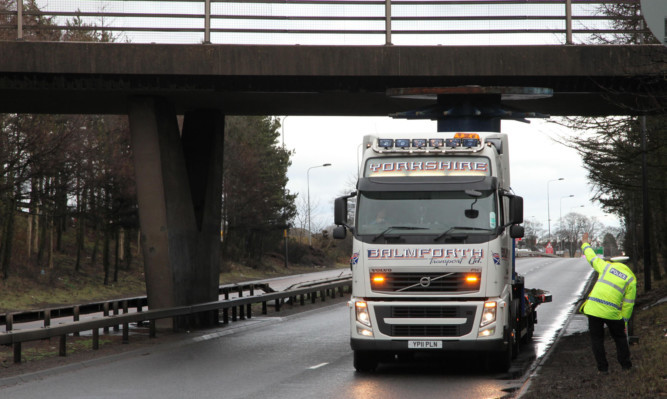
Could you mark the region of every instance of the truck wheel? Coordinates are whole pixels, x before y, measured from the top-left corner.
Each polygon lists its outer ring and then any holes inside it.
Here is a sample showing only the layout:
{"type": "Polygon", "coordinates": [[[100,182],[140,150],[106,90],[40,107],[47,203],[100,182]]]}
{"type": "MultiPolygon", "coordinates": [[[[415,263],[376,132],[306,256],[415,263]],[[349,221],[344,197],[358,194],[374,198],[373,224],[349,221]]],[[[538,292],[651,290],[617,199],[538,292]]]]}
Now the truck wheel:
{"type": "Polygon", "coordinates": [[[368,351],[362,351],[354,350],[354,361],[353,359],[354,368],[359,372],[370,372],[375,370],[378,364],[378,359],[376,355],[372,352],[368,351]]]}
{"type": "Polygon", "coordinates": [[[532,339],[534,331],[535,326],[535,322],[534,311],[529,313],[531,314],[528,316],[527,325],[527,331],[522,340],[523,343],[527,343],[532,339]]]}
{"type": "Polygon", "coordinates": [[[487,356],[487,369],[494,372],[505,372],[509,370],[513,357],[512,344],[511,337],[507,336],[508,343],[506,349],[500,352],[495,352],[487,356]]]}

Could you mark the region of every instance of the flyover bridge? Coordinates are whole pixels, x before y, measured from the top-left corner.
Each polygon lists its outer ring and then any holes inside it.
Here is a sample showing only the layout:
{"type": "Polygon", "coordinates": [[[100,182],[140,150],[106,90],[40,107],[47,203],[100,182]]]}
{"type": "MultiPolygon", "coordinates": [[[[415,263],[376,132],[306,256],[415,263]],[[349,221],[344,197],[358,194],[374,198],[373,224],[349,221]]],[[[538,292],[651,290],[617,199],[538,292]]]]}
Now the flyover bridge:
{"type": "Polygon", "coordinates": [[[224,115],[385,115],[431,104],[434,100],[386,96],[387,89],[473,85],[546,87],[554,90],[553,97],[518,101],[509,98],[503,103],[520,110],[556,115],[610,115],[643,113],[664,107],[666,51],[662,46],[640,44],[650,39],[637,12],[639,0],[520,0],[428,1],[353,0],[345,1],[285,0],[125,1],[115,0],[71,2],[51,0],[39,9],[0,9],[0,92],[0,113],[84,113],[129,115],[145,258],[149,307],[157,308],[205,302],[217,299],[224,115]],[[182,132],[178,127],[176,115],[185,115],[182,132]],[[109,33],[117,42],[96,42],[90,39],[109,39],[109,33]]]}

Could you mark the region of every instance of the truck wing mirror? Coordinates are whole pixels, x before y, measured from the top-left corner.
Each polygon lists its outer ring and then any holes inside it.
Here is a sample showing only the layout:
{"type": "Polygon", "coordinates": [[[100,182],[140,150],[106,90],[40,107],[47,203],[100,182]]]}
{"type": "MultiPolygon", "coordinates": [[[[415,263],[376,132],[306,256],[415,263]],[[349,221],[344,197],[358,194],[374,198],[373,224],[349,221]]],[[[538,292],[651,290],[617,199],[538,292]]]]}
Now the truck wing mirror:
{"type": "Polygon", "coordinates": [[[336,226],[333,231],[333,238],[336,239],[345,239],[347,230],[345,226],[336,226]]]}
{"type": "Polygon", "coordinates": [[[347,222],[347,197],[340,197],[335,199],[334,206],[334,224],[338,226],[344,226],[347,222]]]}
{"type": "Polygon", "coordinates": [[[524,228],[523,226],[517,225],[513,225],[511,226],[510,227],[510,237],[513,238],[523,238],[525,233],[524,228]]]}
{"type": "Polygon", "coordinates": [[[523,198],[519,196],[511,196],[510,199],[510,220],[511,224],[518,224],[523,223],[523,198]]]}

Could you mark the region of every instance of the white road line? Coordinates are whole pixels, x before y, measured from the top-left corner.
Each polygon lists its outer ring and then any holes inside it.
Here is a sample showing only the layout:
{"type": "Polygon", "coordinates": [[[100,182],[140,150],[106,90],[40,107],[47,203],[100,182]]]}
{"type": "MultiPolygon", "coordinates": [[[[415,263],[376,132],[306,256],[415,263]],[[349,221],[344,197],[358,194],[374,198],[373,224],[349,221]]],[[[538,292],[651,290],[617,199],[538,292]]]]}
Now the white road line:
{"type": "Polygon", "coordinates": [[[314,370],[322,367],[329,364],[328,362],[324,362],[326,363],[322,363],[311,367],[309,367],[309,369],[314,370]]]}

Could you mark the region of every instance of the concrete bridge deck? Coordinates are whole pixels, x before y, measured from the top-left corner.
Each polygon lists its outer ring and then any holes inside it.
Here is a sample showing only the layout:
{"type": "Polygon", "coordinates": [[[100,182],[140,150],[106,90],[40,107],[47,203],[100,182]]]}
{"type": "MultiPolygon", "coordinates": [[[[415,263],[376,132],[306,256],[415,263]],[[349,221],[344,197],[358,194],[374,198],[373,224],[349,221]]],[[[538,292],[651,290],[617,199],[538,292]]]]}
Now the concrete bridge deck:
{"type": "Polygon", "coordinates": [[[50,42],[0,42],[0,112],[128,114],[129,98],[137,96],[158,96],[166,98],[180,114],[192,109],[217,108],[226,114],[303,115],[382,115],[430,104],[432,100],[387,98],[385,91],[390,88],[473,85],[549,87],[554,90],[553,98],[505,103],[520,109],[558,115],[602,115],[635,113],[646,96],[637,96],[637,92],[665,92],[665,79],[655,79],[664,76],[667,63],[667,50],[660,45],[504,46],[304,46],[139,44],[50,42]]]}

